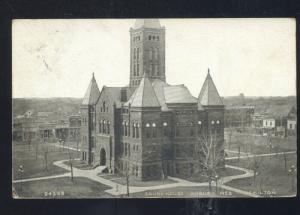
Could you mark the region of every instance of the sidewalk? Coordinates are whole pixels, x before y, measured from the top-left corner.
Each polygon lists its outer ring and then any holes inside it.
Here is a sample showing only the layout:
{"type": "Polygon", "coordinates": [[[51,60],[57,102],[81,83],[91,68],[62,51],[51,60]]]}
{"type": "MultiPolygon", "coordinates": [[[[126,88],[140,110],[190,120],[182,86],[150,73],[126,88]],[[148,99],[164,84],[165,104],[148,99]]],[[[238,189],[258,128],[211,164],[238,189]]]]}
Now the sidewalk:
{"type": "Polygon", "coordinates": [[[276,153],[260,154],[254,155],[254,154],[243,156],[237,157],[239,156],[235,157],[228,157],[224,159],[226,160],[242,159],[249,158],[258,157],[273,156],[278,155],[289,154],[293,154],[297,152],[295,151],[291,151],[287,152],[280,152],[276,153]]]}

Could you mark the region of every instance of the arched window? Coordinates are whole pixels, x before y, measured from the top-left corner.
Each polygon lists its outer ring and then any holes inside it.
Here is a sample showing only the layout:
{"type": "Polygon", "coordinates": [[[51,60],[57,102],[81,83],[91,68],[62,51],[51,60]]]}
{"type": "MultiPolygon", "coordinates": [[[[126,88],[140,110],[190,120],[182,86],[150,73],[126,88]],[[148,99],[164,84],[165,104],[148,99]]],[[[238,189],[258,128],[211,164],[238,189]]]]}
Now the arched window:
{"type": "Polygon", "coordinates": [[[160,49],[156,48],[154,53],[154,57],[157,61],[159,54],[159,50],[160,49]]]}
{"type": "Polygon", "coordinates": [[[139,138],[139,124],[137,122],[136,127],[136,138],[139,138]]]}
{"type": "Polygon", "coordinates": [[[149,60],[152,60],[153,50],[152,46],[149,51],[149,60]]]}
{"type": "Polygon", "coordinates": [[[149,69],[151,74],[154,75],[153,65],[151,63],[150,65],[150,69],[149,69]]]}
{"type": "Polygon", "coordinates": [[[157,128],[155,123],[153,123],[152,126],[152,135],[153,137],[157,137],[157,128]]]}
{"type": "Polygon", "coordinates": [[[198,121],[198,134],[200,135],[202,132],[202,121],[198,121]]]}
{"type": "Polygon", "coordinates": [[[136,48],[134,48],[134,59],[136,59],[136,48]]]}
{"type": "Polygon", "coordinates": [[[127,122],[125,122],[125,128],[124,126],[125,136],[127,136],[127,122]]]}
{"type": "Polygon", "coordinates": [[[135,138],[135,123],[133,123],[132,126],[132,137],[135,138]]]}
{"type": "Polygon", "coordinates": [[[106,122],[107,121],[103,120],[103,132],[105,135],[106,131],[106,124],[105,126],[106,122]]]}
{"type": "Polygon", "coordinates": [[[99,133],[103,132],[102,131],[101,128],[102,130],[101,125],[101,121],[99,121],[98,125],[99,123],[99,133]]]}
{"type": "Polygon", "coordinates": [[[102,105],[103,112],[105,112],[105,100],[102,105]]]}
{"type": "Polygon", "coordinates": [[[155,65],[155,71],[156,75],[158,75],[159,77],[160,74],[158,65],[155,65]]]}
{"type": "Polygon", "coordinates": [[[146,132],[146,137],[149,138],[150,138],[150,125],[148,122],[146,125],[146,130],[145,128],[146,132]]]}
{"type": "Polygon", "coordinates": [[[125,124],[123,120],[122,125],[121,133],[123,137],[125,133],[125,124]]]}
{"type": "Polygon", "coordinates": [[[149,35],[148,38],[148,40],[151,40],[151,35],[149,35]]]}
{"type": "Polygon", "coordinates": [[[139,64],[137,64],[137,76],[139,76],[139,64]]]}
{"type": "Polygon", "coordinates": [[[108,121],[107,124],[107,134],[110,134],[110,121],[108,121]]]}

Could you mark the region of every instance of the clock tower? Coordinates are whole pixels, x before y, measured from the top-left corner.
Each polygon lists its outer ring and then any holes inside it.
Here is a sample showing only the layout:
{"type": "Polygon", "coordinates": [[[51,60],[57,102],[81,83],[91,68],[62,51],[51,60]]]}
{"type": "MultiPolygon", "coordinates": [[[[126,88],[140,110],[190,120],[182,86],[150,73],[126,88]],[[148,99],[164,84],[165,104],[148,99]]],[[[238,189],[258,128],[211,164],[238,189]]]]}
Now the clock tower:
{"type": "Polygon", "coordinates": [[[158,19],[137,19],[133,28],[130,29],[130,81],[129,85],[132,87],[137,87],[140,83],[144,73],[147,73],[147,76],[151,82],[153,79],[159,79],[165,82],[166,81],[165,72],[165,28],[161,27],[160,23],[158,19]]]}

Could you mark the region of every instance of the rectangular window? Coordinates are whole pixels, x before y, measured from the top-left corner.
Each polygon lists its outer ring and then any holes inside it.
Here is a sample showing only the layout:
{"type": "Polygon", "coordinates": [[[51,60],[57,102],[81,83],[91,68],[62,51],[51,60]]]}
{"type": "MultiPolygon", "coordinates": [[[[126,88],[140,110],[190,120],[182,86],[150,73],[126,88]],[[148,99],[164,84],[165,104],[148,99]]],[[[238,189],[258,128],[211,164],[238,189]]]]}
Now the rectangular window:
{"type": "Polygon", "coordinates": [[[175,131],[176,135],[177,136],[179,137],[180,135],[180,131],[179,127],[176,127],[176,133],[175,131]]]}
{"type": "Polygon", "coordinates": [[[193,137],[194,135],[194,128],[191,128],[190,132],[190,136],[193,137]]]}
{"type": "Polygon", "coordinates": [[[107,134],[110,134],[110,124],[108,122],[107,127],[107,134]]]}
{"type": "Polygon", "coordinates": [[[130,158],[130,144],[128,142],[128,155],[130,158]]]}
{"type": "Polygon", "coordinates": [[[135,134],[136,128],[135,130],[135,125],[133,123],[132,128],[132,137],[135,138],[135,134]]]}
{"type": "Polygon", "coordinates": [[[146,128],[146,137],[149,138],[150,138],[150,128],[146,128]]]}
{"type": "Polygon", "coordinates": [[[157,136],[157,128],[155,127],[152,128],[153,132],[153,137],[156,138],[157,136]]]}

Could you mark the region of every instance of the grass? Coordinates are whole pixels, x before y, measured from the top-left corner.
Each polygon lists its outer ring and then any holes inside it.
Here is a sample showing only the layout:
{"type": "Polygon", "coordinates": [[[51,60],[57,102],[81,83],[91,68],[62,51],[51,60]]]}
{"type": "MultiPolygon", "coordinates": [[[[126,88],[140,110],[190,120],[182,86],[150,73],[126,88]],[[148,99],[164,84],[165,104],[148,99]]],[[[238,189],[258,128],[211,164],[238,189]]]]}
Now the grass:
{"type": "MultiPolygon", "coordinates": [[[[236,175],[243,174],[244,172],[242,171],[230,168],[226,168],[222,169],[219,169],[217,172],[217,173],[220,177],[236,175]]],[[[194,182],[208,182],[208,180],[206,176],[204,175],[199,174],[195,174],[192,176],[187,178],[183,178],[183,179],[194,182]]]]}
{"type": "Polygon", "coordinates": [[[111,188],[107,186],[83,177],[78,177],[74,178],[74,184],[69,177],[62,177],[64,178],[59,178],[46,180],[26,182],[22,182],[22,189],[21,191],[20,183],[14,184],[15,190],[20,198],[44,198],[48,199],[59,198],[57,199],[64,198],[112,198],[113,196],[104,191],[111,188]]]}
{"type": "MultiPolygon", "coordinates": [[[[257,172],[258,172],[255,181],[253,177],[242,179],[233,180],[225,185],[227,185],[243,190],[252,192],[267,196],[271,194],[275,196],[292,195],[297,192],[291,190],[292,186],[291,182],[294,180],[295,182],[295,191],[296,189],[296,175],[292,176],[288,175],[288,170],[292,164],[296,166],[297,159],[295,154],[286,154],[287,160],[287,170],[285,170],[285,164],[283,155],[279,155],[270,157],[260,157],[256,158],[259,165],[257,172]],[[294,177],[294,179],[291,178],[294,177]]],[[[227,164],[238,166],[246,168],[253,169],[254,158],[250,158],[248,159],[240,159],[240,163],[236,160],[231,160],[227,161],[227,164]]]]}
{"type": "MultiPolygon", "coordinates": [[[[247,133],[243,133],[233,132],[232,135],[230,145],[229,142],[229,138],[228,133],[225,133],[225,138],[226,142],[225,149],[236,151],[238,151],[239,144],[241,152],[249,152],[255,154],[273,153],[280,152],[293,151],[297,150],[297,141],[295,137],[282,138],[278,137],[270,137],[273,148],[270,149],[268,137],[264,136],[254,136],[251,134],[247,133]]],[[[231,153],[227,153],[228,155],[232,155],[231,153]]]]}
{"type": "MultiPolygon", "coordinates": [[[[209,191],[209,188],[206,186],[200,187],[194,186],[196,187],[177,187],[164,189],[147,191],[136,193],[129,194],[131,198],[192,198],[219,197],[223,197],[227,198],[234,197],[246,197],[246,196],[230,191],[220,188],[217,189],[217,194],[215,188],[216,187],[212,187],[212,191],[209,191]]],[[[123,196],[126,197],[126,195],[123,196]]]]}
{"type": "MultiPolygon", "coordinates": [[[[22,177],[23,179],[28,178],[40,177],[53,175],[58,174],[66,173],[66,170],[56,166],[52,164],[55,161],[67,159],[70,158],[67,149],[63,150],[52,145],[47,143],[43,143],[39,145],[38,152],[38,156],[36,160],[36,149],[33,143],[30,148],[25,144],[13,144],[12,152],[12,165],[13,179],[16,180],[22,178],[18,170],[20,165],[22,165],[24,170],[22,177]],[[48,154],[47,158],[48,162],[48,167],[46,171],[46,168],[44,154],[48,148],[48,154]]],[[[75,159],[78,155],[71,151],[75,159]]]]}

